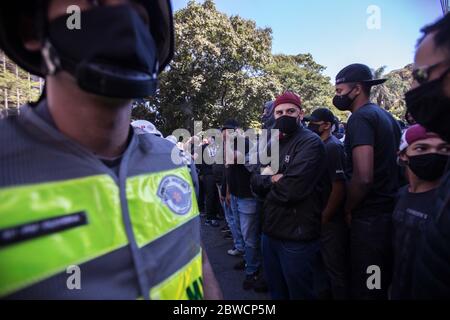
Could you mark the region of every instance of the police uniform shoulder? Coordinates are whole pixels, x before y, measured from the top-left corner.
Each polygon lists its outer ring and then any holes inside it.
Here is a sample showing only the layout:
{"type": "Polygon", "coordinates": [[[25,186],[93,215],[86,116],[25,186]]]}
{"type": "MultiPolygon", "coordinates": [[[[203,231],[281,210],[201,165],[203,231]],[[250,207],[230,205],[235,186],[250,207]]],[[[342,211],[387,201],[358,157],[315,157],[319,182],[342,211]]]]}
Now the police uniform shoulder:
{"type": "Polygon", "coordinates": [[[23,128],[20,124],[18,120],[18,115],[12,115],[0,119],[0,143],[2,146],[2,150],[4,150],[6,146],[13,144],[18,139],[23,135],[23,128]]]}
{"type": "Polygon", "coordinates": [[[153,154],[154,153],[165,153],[170,154],[176,145],[169,141],[164,138],[155,135],[153,134],[147,133],[145,134],[139,134],[137,135],[140,146],[141,145],[151,148],[153,154]]]}

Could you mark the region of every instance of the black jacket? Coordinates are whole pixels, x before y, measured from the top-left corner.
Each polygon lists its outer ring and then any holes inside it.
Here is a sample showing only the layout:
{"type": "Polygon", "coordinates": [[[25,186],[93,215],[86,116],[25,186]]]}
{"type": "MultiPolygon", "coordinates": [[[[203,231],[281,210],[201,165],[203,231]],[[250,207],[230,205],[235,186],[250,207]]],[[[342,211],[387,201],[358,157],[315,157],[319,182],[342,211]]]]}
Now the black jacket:
{"type": "Polygon", "coordinates": [[[331,183],[327,168],[325,147],[318,136],[304,127],[300,127],[293,135],[280,140],[279,161],[279,173],[283,174],[283,178],[273,185],[269,176],[263,176],[254,172],[252,176],[252,187],[254,192],[265,198],[263,209],[263,232],[269,236],[282,240],[303,241],[314,240],[320,238],[321,214],[327,202],[331,189],[331,183]]]}

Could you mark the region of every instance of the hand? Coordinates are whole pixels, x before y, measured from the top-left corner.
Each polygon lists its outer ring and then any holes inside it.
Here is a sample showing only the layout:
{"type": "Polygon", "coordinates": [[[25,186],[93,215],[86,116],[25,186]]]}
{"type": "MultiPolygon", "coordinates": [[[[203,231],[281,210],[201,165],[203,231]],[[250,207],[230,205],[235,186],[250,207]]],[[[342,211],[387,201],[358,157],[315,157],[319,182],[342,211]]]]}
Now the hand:
{"type": "Polygon", "coordinates": [[[227,193],[225,201],[226,201],[227,206],[230,206],[231,204],[231,197],[230,193],[227,193]]]}
{"type": "Polygon", "coordinates": [[[271,177],[271,182],[273,183],[277,183],[283,176],[282,174],[277,174],[271,177]]]}

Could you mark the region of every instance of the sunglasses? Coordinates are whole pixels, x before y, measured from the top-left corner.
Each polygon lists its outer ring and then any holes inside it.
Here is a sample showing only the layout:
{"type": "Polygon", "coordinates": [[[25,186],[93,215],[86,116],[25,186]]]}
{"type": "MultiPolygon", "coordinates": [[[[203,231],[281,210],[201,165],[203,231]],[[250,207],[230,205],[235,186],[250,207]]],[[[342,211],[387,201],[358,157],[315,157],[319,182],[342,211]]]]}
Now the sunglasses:
{"type": "Polygon", "coordinates": [[[430,66],[421,67],[414,70],[412,72],[413,79],[422,85],[423,84],[429,81],[430,76],[433,70],[437,68],[442,65],[450,62],[450,60],[446,60],[439,62],[430,66]]]}

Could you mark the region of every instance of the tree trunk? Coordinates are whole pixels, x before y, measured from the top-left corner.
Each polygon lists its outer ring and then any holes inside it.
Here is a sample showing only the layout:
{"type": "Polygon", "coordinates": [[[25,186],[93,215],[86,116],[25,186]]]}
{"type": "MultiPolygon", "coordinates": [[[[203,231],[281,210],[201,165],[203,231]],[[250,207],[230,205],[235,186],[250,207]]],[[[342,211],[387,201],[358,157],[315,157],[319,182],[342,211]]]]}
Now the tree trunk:
{"type": "Polygon", "coordinates": [[[4,92],[4,102],[6,114],[8,114],[8,91],[5,87],[4,92]]]}
{"type": "Polygon", "coordinates": [[[28,101],[31,101],[32,97],[31,96],[32,89],[31,82],[31,75],[32,74],[28,73],[28,96],[27,94],[28,98],[27,97],[28,101]]]}
{"type": "Polygon", "coordinates": [[[17,108],[19,108],[20,104],[20,100],[19,83],[19,74],[18,67],[16,64],[15,68],[16,74],[16,79],[17,87],[16,91],[17,99],[16,104],[17,102],[17,108]]]}

